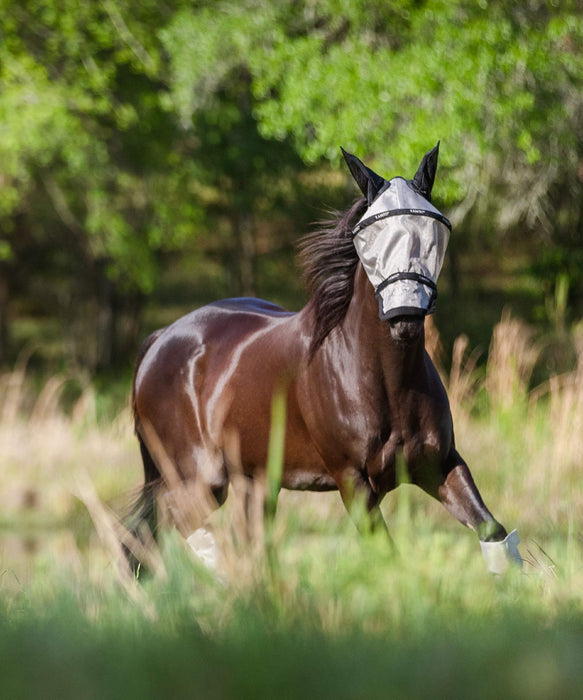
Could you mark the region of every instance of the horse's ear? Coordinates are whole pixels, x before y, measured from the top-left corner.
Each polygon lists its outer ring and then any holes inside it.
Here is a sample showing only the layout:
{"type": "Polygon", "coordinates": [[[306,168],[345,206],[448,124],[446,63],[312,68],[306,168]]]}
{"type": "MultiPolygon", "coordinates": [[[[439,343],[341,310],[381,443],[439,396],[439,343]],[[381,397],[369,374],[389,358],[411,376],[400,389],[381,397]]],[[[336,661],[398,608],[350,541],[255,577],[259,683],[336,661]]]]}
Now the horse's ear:
{"type": "Polygon", "coordinates": [[[385,183],[384,179],[366,166],[362,162],[359,158],[354,155],[347,152],[341,147],[342,153],[353,177],[358,185],[362,193],[367,199],[369,205],[372,203],[385,183]]]}
{"type": "Polygon", "coordinates": [[[422,161],[414,177],[413,182],[414,188],[429,201],[431,201],[431,193],[434,182],[437,166],[440,141],[437,145],[423,157],[422,161]]]}

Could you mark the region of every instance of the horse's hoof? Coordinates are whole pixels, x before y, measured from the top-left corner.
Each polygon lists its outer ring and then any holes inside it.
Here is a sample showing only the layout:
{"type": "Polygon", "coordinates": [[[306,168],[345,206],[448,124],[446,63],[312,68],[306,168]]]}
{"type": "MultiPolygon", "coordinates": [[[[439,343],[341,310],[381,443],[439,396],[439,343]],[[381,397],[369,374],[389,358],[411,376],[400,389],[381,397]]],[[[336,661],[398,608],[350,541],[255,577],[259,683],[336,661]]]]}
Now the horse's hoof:
{"type": "Polygon", "coordinates": [[[506,536],[504,540],[497,542],[480,542],[481,550],[489,571],[494,574],[503,574],[509,569],[511,565],[522,567],[522,558],[517,547],[520,541],[516,528],[506,536]]]}

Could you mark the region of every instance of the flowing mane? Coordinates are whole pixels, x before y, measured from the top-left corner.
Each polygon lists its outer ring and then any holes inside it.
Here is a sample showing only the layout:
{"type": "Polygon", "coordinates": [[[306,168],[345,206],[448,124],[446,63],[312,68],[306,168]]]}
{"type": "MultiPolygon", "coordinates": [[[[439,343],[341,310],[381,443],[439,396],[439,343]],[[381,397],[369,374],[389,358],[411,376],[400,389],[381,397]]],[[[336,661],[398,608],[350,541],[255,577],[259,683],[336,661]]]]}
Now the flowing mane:
{"type": "Polygon", "coordinates": [[[366,198],[360,197],[346,212],[337,214],[335,218],[321,223],[318,228],[304,237],[299,246],[299,259],[303,272],[304,280],[311,294],[310,302],[314,311],[314,324],[309,354],[311,359],[328,335],[344,318],[352,296],[355,270],[359,260],[352,239],[352,229],[368,206],[366,198]]]}

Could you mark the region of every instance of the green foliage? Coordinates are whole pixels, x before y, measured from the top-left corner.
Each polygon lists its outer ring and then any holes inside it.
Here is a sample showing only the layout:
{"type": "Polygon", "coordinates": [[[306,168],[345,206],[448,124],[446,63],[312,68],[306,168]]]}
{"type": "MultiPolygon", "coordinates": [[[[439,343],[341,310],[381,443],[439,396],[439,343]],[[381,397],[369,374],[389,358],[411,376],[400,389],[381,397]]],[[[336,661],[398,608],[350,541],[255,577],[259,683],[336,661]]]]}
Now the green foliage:
{"type": "MultiPolygon", "coordinates": [[[[218,2],[211,9],[186,10],[175,18],[168,48],[173,58],[173,96],[184,119],[207,103],[221,77],[236,66],[249,72],[261,134],[280,139],[291,134],[296,149],[309,164],[324,159],[339,163],[339,144],[376,158],[378,166],[391,174],[410,171],[417,164],[418,154],[441,138],[447,146],[442,155],[448,174],[441,195],[451,206],[468,194],[468,175],[472,174],[472,186],[484,185],[475,176],[492,179],[497,168],[511,191],[505,193],[504,204],[518,207],[516,219],[532,212],[538,201],[519,206],[524,187],[511,181],[524,169],[528,180],[550,166],[576,167],[580,145],[580,93],[583,22],[575,4],[532,3],[526,7],[500,2],[401,2],[382,5],[361,0],[322,0],[318,2],[218,2]],[[549,124],[554,132],[549,142],[549,124]]],[[[550,182],[540,196],[548,195],[550,182]]]]}
{"type": "Polygon", "coordinates": [[[271,514],[275,514],[276,506],[280,490],[284,463],[287,402],[287,387],[285,382],[280,382],[273,395],[271,409],[271,424],[266,468],[267,474],[266,508],[271,514]]]}
{"type": "Polygon", "coordinates": [[[0,156],[4,185],[0,191],[0,211],[5,217],[25,210],[31,226],[37,218],[45,236],[74,237],[76,250],[87,267],[94,260],[105,260],[108,275],[129,289],[151,290],[154,280],[155,253],[158,249],[180,246],[192,228],[197,212],[183,196],[193,178],[193,164],[172,158],[180,136],[159,102],[157,82],[160,78],[160,48],[149,31],[157,16],[157,3],[141,3],[138,12],[133,3],[57,3],[50,1],[11,2],[4,0],[1,7],[5,37],[0,49],[2,92],[0,103],[1,137],[0,156]]]}
{"type": "Polygon", "coordinates": [[[495,580],[485,573],[477,555],[452,535],[432,536],[418,518],[413,543],[407,530],[396,534],[406,555],[399,562],[386,557],[386,543],[379,538],[358,539],[343,531],[341,547],[330,530],[320,539],[297,532],[279,542],[277,579],[260,577],[249,589],[237,581],[221,584],[195,564],[175,537],[167,538],[165,549],[168,577],[150,580],[140,589],[125,592],[116,583],[113,568],[79,574],[54,562],[37,563],[32,582],[21,581],[19,595],[7,594],[7,586],[15,581],[8,570],[1,578],[3,597],[0,614],[0,652],[3,694],[11,696],[107,697],[144,698],[166,696],[178,697],[257,698],[314,696],[355,697],[426,697],[433,694],[487,698],[494,692],[505,697],[576,697],[583,679],[580,661],[583,633],[580,604],[574,591],[563,599],[556,592],[567,589],[574,576],[563,571],[558,579],[534,575],[495,580]]]}
{"type": "MultiPolygon", "coordinates": [[[[462,233],[451,242],[461,253],[508,238],[527,248],[531,261],[543,245],[550,255],[563,250],[568,260],[582,245],[582,132],[583,21],[578,3],[537,0],[524,5],[502,1],[439,0],[379,2],[368,0],[241,0],[146,2],[119,0],[80,4],[74,0],[0,0],[3,21],[0,56],[0,261],[10,290],[33,296],[48,314],[62,313],[67,331],[84,325],[79,319],[112,317],[119,311],[138,318],[143,298],[154,290],[167,254],[197,250],[199,264],[208,251],[225,273],[227,293],[256,293],[257,279],[271,264],[259,259],[265,252],[290,246],[290,238],[276,239],[274,220],[282,216],[298,223],[309,215],[301,211],[297,172],[315,166],[340,167],[340,145],[357,152],[386,176],[414,173],[421,154],[442,139],[441,167],[435,194],[462,233]]],[[[580,276],[568,270],[571,299],[579,299],[583,288],[580,276]]],[[[93,337],[113,337],[117,331],[92,328],[93,337]]]]}

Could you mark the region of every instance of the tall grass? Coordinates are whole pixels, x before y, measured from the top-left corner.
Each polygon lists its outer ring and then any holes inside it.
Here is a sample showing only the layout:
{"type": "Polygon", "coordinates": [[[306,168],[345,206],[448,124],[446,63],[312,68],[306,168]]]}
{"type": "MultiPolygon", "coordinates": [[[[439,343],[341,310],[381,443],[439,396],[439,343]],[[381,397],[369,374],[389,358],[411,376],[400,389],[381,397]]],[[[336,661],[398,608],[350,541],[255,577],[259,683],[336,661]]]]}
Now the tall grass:
{"type": "MultiPolygon", "coordinates": [[[[456,341],[446,382],[456,425],[456,440],[491,511],[509,528],[518,527],[526,568],[499,580],[487,574],[475,536],[452,520],[440,505],[407,484],[388,495],[382,507],[397,549],[391,553],[383,534],[360,537],[335,494],[281,493],[269,537],[270,558],[265,556],[262,526],[255,525],[250,539],[243,537],[247,480],[235,481],[226,505],[209,519],[221,553],[217,572],[208,571],[191,553],[183,538],[169,528],[162,535],[161,553],[152,548],[154,575],[137,584],[119,564],[121,532],[115,516],[142,475],[128,410],[122,406],[116,419],[105,424],[96,418],[94,391],[87,386],[67,413],[60,408],[59,396],[68,378],[50,378],[41,392],[29,392],[25,362],[0,378],[0,448],[2,455],[0,498],[0,692],[7,697],[152,697],[160,695],[245,698],[332,695],[342,698],[443,696],[578,697],[583,680],[583,569],[581,459],[583,455],[583,347],[577,329],[573,330],[579,360],[573,371],[533,388],[528,384],[539,350],[532,330],[506,313],[494,331],[487,364],[482,364],[463,336],[456,341]]],[[[430,353],[440,353],[436,328],[429,333],[430,353]]]]}

